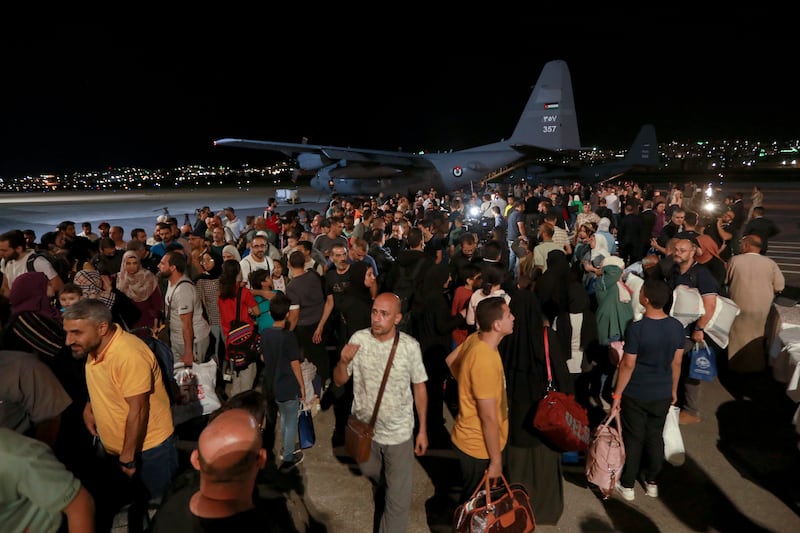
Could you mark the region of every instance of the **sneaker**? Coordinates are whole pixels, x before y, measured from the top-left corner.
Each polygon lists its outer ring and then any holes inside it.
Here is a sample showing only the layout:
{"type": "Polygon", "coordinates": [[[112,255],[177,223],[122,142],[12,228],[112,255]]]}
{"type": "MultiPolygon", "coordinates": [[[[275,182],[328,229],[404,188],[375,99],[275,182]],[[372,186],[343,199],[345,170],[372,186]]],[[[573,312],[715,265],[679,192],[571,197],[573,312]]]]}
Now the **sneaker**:
{"type": "Polygon", "coordinates": [[[635,497],[634,488],[629,488],[623,487],[618,481],[615,487],[617,493],[626,501],[634,501],[635,497]]]}
{"type": "Polygon", "coordinates": [[[695,424],[700,422],[701,418],[686,411],[681,410],[679,416],[679,424],[682,425],[695,424]]]}
{"type": "Polygon", "coordinates": [[[285,474],[290,472],[298,466],[304,459],[304,455],[302,451],[296,451],[290,461],[285,461],[280,465],[279,470],[280,472],[285,474]]]}
{"type": "Polygon", "coordinates": [[[658,486],[656,483],[644,482],[645,492],[648,497],[657,498],[658,496],[658,486]]]}

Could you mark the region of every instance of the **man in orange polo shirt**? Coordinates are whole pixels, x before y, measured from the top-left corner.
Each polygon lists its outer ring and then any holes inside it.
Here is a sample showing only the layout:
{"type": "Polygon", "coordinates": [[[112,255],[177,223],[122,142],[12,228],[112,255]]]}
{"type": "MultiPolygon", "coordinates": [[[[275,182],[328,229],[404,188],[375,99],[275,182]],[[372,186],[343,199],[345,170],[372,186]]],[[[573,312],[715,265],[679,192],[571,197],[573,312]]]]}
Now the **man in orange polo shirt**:
{"type": "Polygon", "coordinates": [[[178,465],[174,429],[168,397],[163,383],[159,366],[152,352],[142,340],[113,323],[110,309],[100,300],[82,299],[68,308],[63,316],[67,342],[76,357],[88,357],[85,368],[89,399],[84,411],[83,418],[90,433],[100,439],[108,455],[117,459],[120,468],[128,477],[140,479],[148,491],[149,499],[160,498],[171,482],[178,465]]]}

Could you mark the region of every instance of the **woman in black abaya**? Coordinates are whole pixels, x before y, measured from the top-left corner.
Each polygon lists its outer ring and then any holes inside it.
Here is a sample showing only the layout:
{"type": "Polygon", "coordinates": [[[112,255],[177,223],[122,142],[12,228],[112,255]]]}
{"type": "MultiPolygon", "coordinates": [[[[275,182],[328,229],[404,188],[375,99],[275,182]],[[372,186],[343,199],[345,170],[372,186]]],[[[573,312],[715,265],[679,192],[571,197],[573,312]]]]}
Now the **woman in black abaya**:
{"type": "MultiPolygon", "coordinates": [[[[538,299],[532,291],[518,289],[512,294],[510,308],[515,318],[513,333],[503,339],[499,347],[506,375],[509,412],[509,440],[504,452],[508,481],[522,483],[529,489],[531,502],[537,524],[556,524],[563,512],[563,482],[560,451],[553,449],[541,440],[533,426],[533,420],[538,403],[544,395],[547,384],[544,341],[544,317],[541,311],[538,299]]],[[[566,362],[565,353],[555,333],[548,327],[551,367],[556,388],[561,392],[573,393],[573,386],[566,362]]]]}

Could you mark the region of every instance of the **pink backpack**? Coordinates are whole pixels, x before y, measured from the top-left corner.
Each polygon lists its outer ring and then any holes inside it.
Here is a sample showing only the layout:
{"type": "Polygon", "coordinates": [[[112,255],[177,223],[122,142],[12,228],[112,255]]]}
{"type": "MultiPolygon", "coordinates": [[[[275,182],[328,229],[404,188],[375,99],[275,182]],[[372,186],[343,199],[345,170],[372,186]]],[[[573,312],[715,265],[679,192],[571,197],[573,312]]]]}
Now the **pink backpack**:
{"type": "Polygon", "coordinates": [[[587,452],[586,465],[586,475],[589,482],[595,484],[601,491],[605,499],[612,495],[625,463],[625,449],[621,434],[621,424],[618,411],[610,415],[596,428],[587,452]],[[610,425],[611,421],[616,421],[616,428],[610,425]]]}

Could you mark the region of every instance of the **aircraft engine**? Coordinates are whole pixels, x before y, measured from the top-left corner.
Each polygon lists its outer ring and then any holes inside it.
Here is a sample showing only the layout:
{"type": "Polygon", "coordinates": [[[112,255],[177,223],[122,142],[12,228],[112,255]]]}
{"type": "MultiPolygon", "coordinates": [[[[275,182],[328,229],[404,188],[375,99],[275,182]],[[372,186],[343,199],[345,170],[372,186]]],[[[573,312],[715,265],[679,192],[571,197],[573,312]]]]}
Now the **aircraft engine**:
{"type": "Polygon", "coordinates": [[[298,166],[305,170],[309,170],[318,169],[330,164],[332,162],[326,158],[324,158],[318,154],[308,153],[302,153],[297,156],[298,166]]]}

